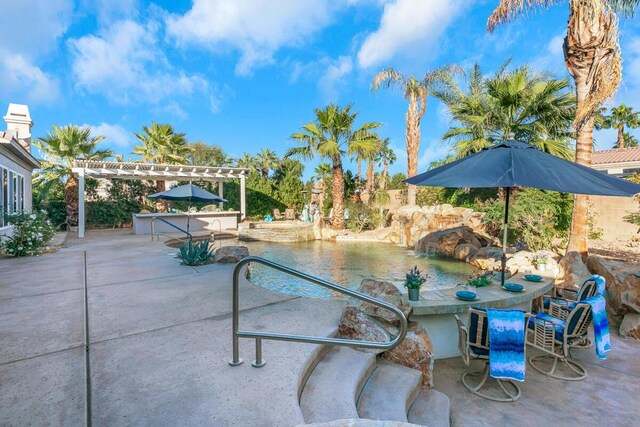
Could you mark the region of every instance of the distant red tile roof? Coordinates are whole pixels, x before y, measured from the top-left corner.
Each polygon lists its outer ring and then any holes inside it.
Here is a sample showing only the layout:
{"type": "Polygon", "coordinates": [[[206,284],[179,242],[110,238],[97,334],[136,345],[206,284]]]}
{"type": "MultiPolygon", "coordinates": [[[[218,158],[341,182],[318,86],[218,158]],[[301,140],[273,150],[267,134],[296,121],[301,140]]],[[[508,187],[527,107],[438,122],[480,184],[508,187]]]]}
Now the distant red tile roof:
{"type": "Polygon", "coordinates": [[[592,155],[592,165],[601,164],[619,163],[628,162],[633,162],[640,161],[640,146],[638,147],[594,151],[592,155]]]}

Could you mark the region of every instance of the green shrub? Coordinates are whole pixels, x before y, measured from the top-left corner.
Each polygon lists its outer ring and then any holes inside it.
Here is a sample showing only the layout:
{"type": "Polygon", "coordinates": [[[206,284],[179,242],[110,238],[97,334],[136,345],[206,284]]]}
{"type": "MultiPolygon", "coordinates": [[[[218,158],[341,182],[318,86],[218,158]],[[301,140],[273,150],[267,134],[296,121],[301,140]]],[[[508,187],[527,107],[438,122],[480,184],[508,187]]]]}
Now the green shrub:
{"type": "MultiPolygon", "coordinates": [[[[570,195],[563,193],[534,189],[518,189],[512,192],[508,229],[508,241],[512,243],[524,243],[531,250],[548,249],[555,238],[565,237],[569,228],[573,203],[570,195]]],[[[486,212],[485,219],[501,230],[504,219],[504,200],[493,199],[482,206],[478,206],[479,210],[486,212]]]]}
{"type": "Polygon", "coordinates": [[[211,243],[207,240],[203,240],[195,243],[191,240],[189,240],[179,248],[178,256],[181,260],[181,264],[189,266],[195,266],[203,264],[210,260],[213,254],[213,250],[209,248],[211,243]]]}
{"type": "Polygon", "coordinates": [[[35,255],[43,249],[44,245],[55,233],[56,227],[49,221],[44,212],[37,212],[32,214],[24,213],[9,214],[5,215],[5,223],[10,223],[14,225],[13,235],[3,242],[0,246],[6,255],[17,257],[22,256],[35,255]]]}

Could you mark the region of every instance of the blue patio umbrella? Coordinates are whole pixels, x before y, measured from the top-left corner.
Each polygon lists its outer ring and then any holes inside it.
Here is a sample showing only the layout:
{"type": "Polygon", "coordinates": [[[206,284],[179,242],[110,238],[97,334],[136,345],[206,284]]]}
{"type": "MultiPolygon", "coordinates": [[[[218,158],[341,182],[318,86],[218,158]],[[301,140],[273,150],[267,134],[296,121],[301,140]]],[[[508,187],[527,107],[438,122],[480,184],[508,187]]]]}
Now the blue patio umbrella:
{"type": "Polygon", "coordinates": [[[513,140],[508,140],[488,147],[472,155],[407,179],[405,183],[421,186],[430,186],[456,188],[504,188],[506,195],[502,263],[502,284],[504,284],[504,273],[506,266],[506,244],[510,188],[515,187],[528,187],[575,194],[631,197],[640,192],[640,185],[615,177],[593,169],[546,153],[529,144],[513,140]]]}
{"type": "MultiPolygon", "coordinates": [[[[193,184],[189,183],[189,184],[178,186],[166,191],[161,192],[146,196],[152,199],[159,199],[173,201],[186,201],[190,204],[193,202],[227,202],[227,200],[219,196],[209,192],[193,184]]],[[[189,230],[189,221],[190,217],[189,212],[187,212],[187,233],[189,230]]]]}

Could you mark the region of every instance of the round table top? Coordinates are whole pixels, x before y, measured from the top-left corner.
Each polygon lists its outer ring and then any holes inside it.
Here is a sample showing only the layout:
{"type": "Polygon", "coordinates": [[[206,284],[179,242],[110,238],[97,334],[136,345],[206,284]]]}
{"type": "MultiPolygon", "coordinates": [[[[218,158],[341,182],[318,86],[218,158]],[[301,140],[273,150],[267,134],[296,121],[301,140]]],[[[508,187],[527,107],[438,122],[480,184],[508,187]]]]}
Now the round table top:
{"type": "Polygon", "coordinates": [[[532,282],[524,279],[524,273],[519,273],[507,279],[505,283],[516,283],[521,284],[526,288],[521,292],[512,292],[503,289],[499,283],[493,283],[487,287],[477,288],[478,301],[465,301],[455,298],[455,292],[465,289],[461,286],[437,290],[425,290],[421,292],[419,301],[408,301],[406,293],[402,299],[413,308],[412,316],[425,315],[467,313],[469,306],[480,308],[504,308],[528,302],[545,294],[554,286],[554,278],[550,275],[542,273],[536,273],[544,277],[541,282],[532,282]]]}

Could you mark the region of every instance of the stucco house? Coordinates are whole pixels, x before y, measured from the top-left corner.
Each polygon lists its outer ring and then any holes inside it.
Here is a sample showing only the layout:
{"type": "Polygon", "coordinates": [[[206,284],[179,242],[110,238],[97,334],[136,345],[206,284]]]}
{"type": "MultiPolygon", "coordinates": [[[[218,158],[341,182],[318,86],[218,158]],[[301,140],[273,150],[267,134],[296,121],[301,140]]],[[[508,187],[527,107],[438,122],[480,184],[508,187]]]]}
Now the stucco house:
{"type": "Polygon", "coordinates": [[[7,131],[0,131],[0,235],[10,235],[12,227],[4,222],[4,213],[12,213],[24,211],[30,212],[32,208],[32,176],[33,170],[41,166],[39,162],[31,153],[31,130],[33,123],[27,105],[16,104],[10,103],[4,119],[7,126],[7,131]]]}
{"type": "Polygon", "coordinates": [[[627,177],[640,172],[640,147],[629,147],[627,148],[612,149],[604,150],[594,151],[592,155],[592,168],[597,170],[604,171],[609,174],[621,177],[627,177]]]}

